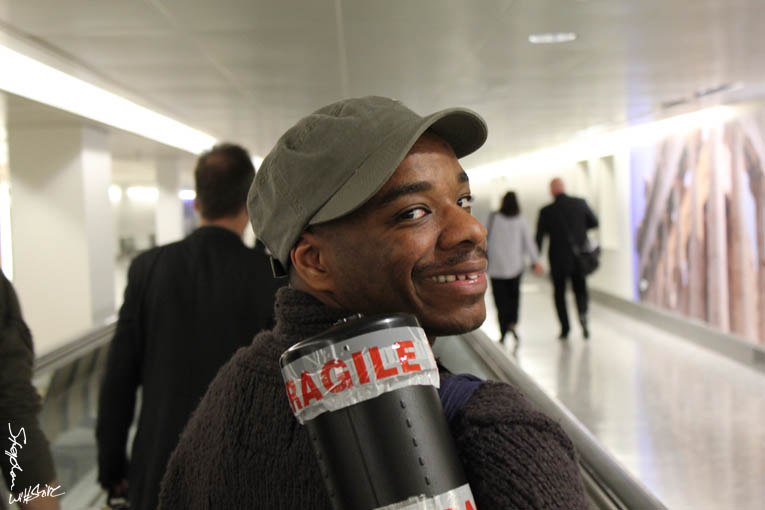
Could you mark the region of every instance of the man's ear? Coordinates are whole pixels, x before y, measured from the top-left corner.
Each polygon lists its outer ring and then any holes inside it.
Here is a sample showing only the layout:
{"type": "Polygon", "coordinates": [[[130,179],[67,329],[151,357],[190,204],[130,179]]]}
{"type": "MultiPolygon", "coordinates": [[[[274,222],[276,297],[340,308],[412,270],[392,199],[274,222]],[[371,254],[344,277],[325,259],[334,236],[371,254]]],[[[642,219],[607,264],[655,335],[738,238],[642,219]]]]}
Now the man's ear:
{"type": "Polygon", "coordinates": [[[303,232],[297,243],[290,252],[290,256],[292,265],[298,276],[303,283],[308,286],[310,290],[326,292],[334,290],[334,282],[326,265],[327,252],[325,252],[326,248],[319,237],[310,232],[303,232]]]}

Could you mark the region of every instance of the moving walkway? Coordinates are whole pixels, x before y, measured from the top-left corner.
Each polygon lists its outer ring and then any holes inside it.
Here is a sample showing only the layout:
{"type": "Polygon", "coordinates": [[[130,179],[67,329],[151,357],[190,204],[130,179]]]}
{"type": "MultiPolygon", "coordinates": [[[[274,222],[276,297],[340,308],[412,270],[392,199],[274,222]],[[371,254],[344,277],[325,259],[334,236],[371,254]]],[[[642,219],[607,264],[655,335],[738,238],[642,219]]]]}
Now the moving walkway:
{"type": "MultiPolygon", "coordinates": [[[[34,382],[44,399],[41,424],[50,442],[60,484],[65,494],[61,500],[63,510],[93,510],[105,507],[105,496],[97,482],[95,431],[99,385],[106,365],[107,350],[117,324],[112,320],[55,351],[37,358],[34,382]]],[[[463,335],[441,338],[436,343],[434,351],[443,364],[455,373],[470,372],[485,378],[508,382],[521,389],[536,406],[560,422],[573,441],[580,455],[580,466],[592,510],[658,510],[667,508],[612,458],[598,443],[585,427],[562,405],[545,394],[525,372],[480,330],[463,335]]]]}

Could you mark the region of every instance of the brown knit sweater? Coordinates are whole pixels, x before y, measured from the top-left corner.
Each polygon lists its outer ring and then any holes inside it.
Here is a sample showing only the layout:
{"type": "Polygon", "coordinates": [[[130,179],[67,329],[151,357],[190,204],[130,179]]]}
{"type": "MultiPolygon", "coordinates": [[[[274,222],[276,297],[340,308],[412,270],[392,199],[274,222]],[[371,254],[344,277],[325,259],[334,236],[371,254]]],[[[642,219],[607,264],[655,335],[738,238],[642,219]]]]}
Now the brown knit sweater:
{"type": "MultiPolygon", "coordinates": [[[[286,349],[301,340],[321,332],[350,313],[328,308],[309,295],[284,287],[277,296],[275,330],[258,335],[251,346],[239,350],[229,363],[222,368],[186,428],[169,462],[160,493],[160,510],[190,510],[266,508],[270,510],[331,509],[307,434],[293,416],[285,392],[277,359],[286,349]]],[[[534,409],[516,389],[504,383],[484,382],[450,424],[478,509],[561,509],[574,510],[587,508],[573,446],[558,424],[534,409]]]]}

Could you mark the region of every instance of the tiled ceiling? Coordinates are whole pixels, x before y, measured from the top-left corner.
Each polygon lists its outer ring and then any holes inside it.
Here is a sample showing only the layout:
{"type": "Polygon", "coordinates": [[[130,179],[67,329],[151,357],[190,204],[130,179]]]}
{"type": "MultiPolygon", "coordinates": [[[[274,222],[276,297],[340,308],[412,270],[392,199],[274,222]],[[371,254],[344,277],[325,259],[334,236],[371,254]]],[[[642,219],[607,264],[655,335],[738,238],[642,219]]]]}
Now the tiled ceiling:
{"type": "Polygon", "coordinates": [[[490,134],[486,147],[464,161],[469,168],[568,140],[590,130],[663,117],[712,104],[762,97],[765,92],[765,2],[761,0],[278,0],[64,0],[0,0],[0,28],[47,48],[145,100],[146,104],[213,135],[246,145],[254,154],[264,155],[287,127],[312,110],[341,97],[377,94],[396,97],[423,114],[456,104],[473,108],[487,118],[490,134]],[[576,32],[576,41],[554,45],[532,45],[527,36],[542,32],[576,32]]]}

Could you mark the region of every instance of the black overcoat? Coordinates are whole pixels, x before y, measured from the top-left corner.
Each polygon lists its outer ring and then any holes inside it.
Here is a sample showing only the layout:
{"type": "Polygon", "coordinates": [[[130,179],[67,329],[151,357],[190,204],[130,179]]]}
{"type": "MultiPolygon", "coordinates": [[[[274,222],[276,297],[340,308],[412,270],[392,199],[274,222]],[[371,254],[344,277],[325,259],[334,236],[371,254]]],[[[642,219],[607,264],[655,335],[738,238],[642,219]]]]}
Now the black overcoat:
{"type": "Polygon", "coordinates": [[[587,230],[598,226],[598,220],[584,199],[570,196],[562,193],[555,197],[554,202],[542,208],[539,215],[536,232],[536,243],[541,254],[544,237],[549,235],[550,241],[548,252],[551,273],[555,276],[570,274],[575,271],[574,256],[572,248],[572,242],[579,246],[583,246],[587,241],[587,230]]]}
{"type": "Polygon", "coordinates": [[[184,240],[150,250],[138,256],[130,266],[124,302],[121,308],[116,332],[110,347],[106,371],[101,388],[97,429],[99,482],[107,488],[124,478],[128,478],[131,509],[156,509],[160,482],[168,459],[188,419],[219,369],[239,347],[249,345],[257,332],[272,327],[274,295],[284,281],[273,278],[268,257],[263,251],[248,248],[234,232],[215,226],[205,226],[196,230],[184,240]],[[128,431],[133,420],[137,390],[141,387],[141,407],[130,462],[126,454],[128,431]]]}

